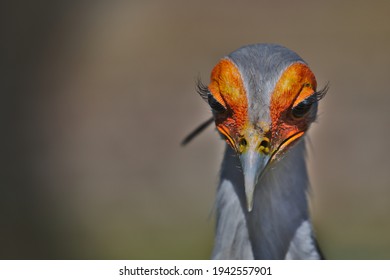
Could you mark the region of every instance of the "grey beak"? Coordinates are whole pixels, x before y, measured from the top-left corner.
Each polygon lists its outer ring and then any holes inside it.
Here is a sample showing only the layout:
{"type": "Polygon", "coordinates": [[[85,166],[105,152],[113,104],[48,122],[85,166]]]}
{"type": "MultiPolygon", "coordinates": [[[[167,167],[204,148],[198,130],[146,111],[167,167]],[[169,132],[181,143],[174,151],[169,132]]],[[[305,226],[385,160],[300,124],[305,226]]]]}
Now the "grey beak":
{"type": "Polygon", "coordinates": [[[266,166],[268,160],[268,156],[260,153],[252,149],[251,149],[240,155],[240,159],[242,167],[244,178],[245,193],[246,197],[247,207],[248,212],[251,212],[253,208],[253,201],[256,184],[258,183],[259,178],[263,171],[266,166]]]}

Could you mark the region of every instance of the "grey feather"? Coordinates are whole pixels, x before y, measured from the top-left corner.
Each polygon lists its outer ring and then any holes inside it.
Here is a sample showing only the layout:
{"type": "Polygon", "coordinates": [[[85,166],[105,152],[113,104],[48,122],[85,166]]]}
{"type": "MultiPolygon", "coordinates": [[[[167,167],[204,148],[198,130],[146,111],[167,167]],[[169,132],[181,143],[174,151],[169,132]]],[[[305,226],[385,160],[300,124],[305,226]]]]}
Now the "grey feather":
{"type": "Polygon", "coordinates": [[[237,65],[242,77],[244,78],[244,85],[247,93],[247,97],[249,106],[248,110],[250,121],[254,123],[258,122],[258,120],[266,121],[270,121],[270,114],[269,107],[271,95],[279,78],[287,67],[294,63],[298,62],[306,64],[296,53],[282,46],[273,44],[256,44],[243,47],[228,55],[227,58],[237,65]]]}
{"type": "MultiPolygon", "coordinates": [[[[255,203],[252,212],[246,211],[246,205],[242,172],[238,167],[240,162],[234,151],[227,145],[221,172],[221,181],[217,193],[217,226],[215,240],[215,245],[212,255],[213,259],[285,259],[292,241],[302,223],[309,220],[307,198],[306,193],[308,186],[308,180],[304,157],[305,150],[304,141],[300,141],[290,150],[288,155],[270,167],[258,183],[255,190],[255,203]]],[[[310,226],[310,231],[306,231],[308,240],[314,244],[313,234],[310,226]]],[[[304,239],[301,233],[299,237],[304,239]]]]}
{"type": "MultiPolygon", "coordinates": [[[[305,144],[303,139],[291,147],[284,157],[270,165],[256,185],[254,196],[254,209],[248,213],[246,204],[243,175],[240,168],[241,163],[235,151],[227,144],[221,171],[221,176],[216,198],[217,222],[215,241],[212,258],[217,259],[274,259],[297,258],[321,258],[316,248],[308,212],[307,191],[309,184],[305,161],[305,144]]],[[[227,56],[238,68],[244,80],[249,107],[248,114],[251,122],[255,123],[260,120],[270,122],[270,114],[269,109],[271,94],[277,82],[285,69],[293,63],[305,63],[297,54],[288,49],[278,45],[266,44],[245,46],[227,56]]]]}

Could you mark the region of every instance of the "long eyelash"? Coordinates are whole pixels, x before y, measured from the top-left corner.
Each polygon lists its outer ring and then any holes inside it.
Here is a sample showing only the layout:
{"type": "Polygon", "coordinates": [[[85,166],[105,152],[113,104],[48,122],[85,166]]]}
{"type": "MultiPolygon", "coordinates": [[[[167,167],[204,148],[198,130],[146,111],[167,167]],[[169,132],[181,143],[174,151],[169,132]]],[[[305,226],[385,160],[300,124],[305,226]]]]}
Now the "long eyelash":
{"type": "Polygon", "coordinates": [[[327,82],[327,83],[322,89],[318,91],[314,94],[316,98],[316,101],[320,101],[323,97],[324,98],[329,89],[329,82],[327,82]]]}
{"type": "Polygon", "coordinates": [[[208,100],[209,91],[208,86],[207,86],[204,84],[203,83],[199,77],[198,78],[196,82],[196,90],[199,95],[207,102],[208,100]]]}
{"type": "MultiPolygon", "coordinates": [[[[315,92],[304,100],[306,104],[304,105],[309,106],[319,101],[324,98],[329,88],[329,83],[328,83],[320,90],[315,92]]],[[[297,107],[299,105],[298,103],[297,107]]]]}
{"type": "Polygon", "coordinates": [[[221,112],[219,113],[226,111],[226,108],[216,100],[210,92],[208,88],[208,86],[204,85],[200,79],[199,77],[197,80],[196,86],[198,94],[202,97],[202,99],[206,101],[212,109],[216,112],[221,112]]]}

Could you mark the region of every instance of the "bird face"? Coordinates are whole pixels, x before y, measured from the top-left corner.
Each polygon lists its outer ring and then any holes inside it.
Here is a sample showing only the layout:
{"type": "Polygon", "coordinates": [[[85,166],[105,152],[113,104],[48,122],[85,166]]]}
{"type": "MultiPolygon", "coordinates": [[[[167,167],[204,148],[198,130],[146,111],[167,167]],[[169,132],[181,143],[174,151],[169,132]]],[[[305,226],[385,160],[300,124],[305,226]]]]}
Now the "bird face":
{"type": "Polygon", "coordinates": [[[269,166],[280,159],[287,153],[291,146],[303,136],[316,117],[318,100],[322,98],[326,91],[326,89],[317,93],[315,76],[306,64],[300,60],[289,62],[272,76],[268,72],[260,73],[268,68],[257,67],[256,63],[266,62],[266,59],[255,59],[251,54],[252,60],[245,59],[241,60],[238,55],[222,59],[213,69],[208,87],[204,87],[202,95],[208,102],[213,112],[215,123],[218,130],[240,158],[244,179],[248,211],[252,211],[254,190],[258,181],[269,166]]]}

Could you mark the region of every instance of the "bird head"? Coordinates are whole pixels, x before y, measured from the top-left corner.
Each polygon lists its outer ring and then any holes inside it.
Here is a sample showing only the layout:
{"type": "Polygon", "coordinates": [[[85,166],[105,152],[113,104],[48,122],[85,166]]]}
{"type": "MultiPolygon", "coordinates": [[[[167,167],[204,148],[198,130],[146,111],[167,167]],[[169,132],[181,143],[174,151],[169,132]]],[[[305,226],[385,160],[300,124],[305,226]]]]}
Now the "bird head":
{"type": "Polygon", "coordinates": [[[255,187],[269,166],[281,159],[289,150],[292,146],[304,136],[310,125],[316,118],[318,102],[326,93],[327,87],[320,91],[316,89],[317,85],[315,76],[307,65],[297,54],[286,48],[277,45],[259,44],[244,47],[232,53],[219,61],[212,71],[209,86],[198,84],[199,92],[208,103],[212,110],[216,127],[220,134],[237,154],[240,160],[244,179],[247,207],[248,211],[252,210],[255,187]]]}

